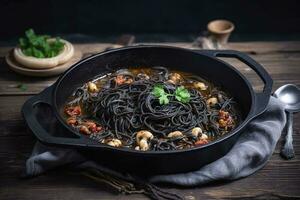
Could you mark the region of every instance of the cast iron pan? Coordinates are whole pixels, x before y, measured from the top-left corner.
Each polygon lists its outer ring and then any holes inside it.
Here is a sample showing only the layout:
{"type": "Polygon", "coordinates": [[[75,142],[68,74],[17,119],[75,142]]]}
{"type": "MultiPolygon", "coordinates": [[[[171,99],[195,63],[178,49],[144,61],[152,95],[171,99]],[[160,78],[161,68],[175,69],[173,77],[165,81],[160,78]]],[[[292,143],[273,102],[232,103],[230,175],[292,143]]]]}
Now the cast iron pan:
{"type": "Polygon", "coordinates": [[[84,154],[90,159],[100,162],[103,165],[124,172],[132,172],[146,175],[159,174],[166,174],[184,172],[195,170],[223,156],[229,151],[236,141],[238,137],[249,121],[263,112],[266,108],[270,97],[272,86],[272,79],[262,66],[246,55],[237,51],[227,50],[204,50],[196,51],[173,47],[161,46],[133,46],[96,54],[83,60],[76,64],[67,71],[51,86],[47,88],[39,94],[31,98],[23,105],[22,112],[27,124],[39,141],[45,144],[71,148],[75,148],[84,154]],[[137,151],[126,148],[117,148],[101,144],[88,138],[89,137],[78,133],[65,123],[60,113],[67,98],[71,94],[74,89],[97,75],[108,72],[107,69],[116,69],[129,66],[158,66],[158,65],[189,72],[197,74],[222,87],[233,96],[238,103],[240,108],[243,121],[237,128],[228,134],[206,145],[185,150],[163,151],[151,151],[145,152],[137,151]],[[236,58],[247,65],[255,71],[264,83],[264,90],[260,93],[255,93],[249,82],[240,72],[230,65],[216,57],[227,57],[236,58]],[[43,107],[47,107],[47,112],[51,112],[52,118],[61,129],[63,134],[56,134],[45,127],[48,123],[41,123],[42,116],[39,111],[43,107]]]}

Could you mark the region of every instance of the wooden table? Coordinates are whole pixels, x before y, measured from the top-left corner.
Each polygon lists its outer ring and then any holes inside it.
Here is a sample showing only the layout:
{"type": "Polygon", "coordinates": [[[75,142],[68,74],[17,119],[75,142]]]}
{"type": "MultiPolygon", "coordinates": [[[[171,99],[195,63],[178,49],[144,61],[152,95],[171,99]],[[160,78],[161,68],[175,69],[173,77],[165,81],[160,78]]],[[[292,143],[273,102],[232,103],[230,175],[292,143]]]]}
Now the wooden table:
{"type": "MultiPolygon", "coordinates": [[[[38,93],[55,81],[58,77],[46,78],[36,78],[21,76],[9,70],[4,60],[4,56],[11,47],[1,47],[0,52],[0,170],[0,199],[81,199],[148,199],[144,196],[140,195],[127,196],[116,193],[107,186],[92,181],[79,175],[70,174],[66,173],[62,170],[56,170],[32,179],[22,181],[19,177],[24,167],[25,162],[29,155],[36,140],[27,129],[20,113],[20,109],[24,102],[33,95],[38,93]],[[23,83],[26,87],[19,87],[23,83]]],[[[170,187],[168,190],[179,193],[187,199],[246,199],[244,198],[275,199],[300,198],[300,115],[295,115],[294,124],[294,144],[296,155],[295,159],[288,161],[282,159],[279,154],[280,141],[271,159],[265,167],[258,172],[251,176],[234,182],[226,183],[211,184],[207,186],[195,188],[182,188],[170,187]]],[[[256,60],[264,66],[274,79],[274,89],[286,83],[292,83],[300,86],[300,42],[292,41],[290,42],[254,42],[234,43],[228,44],[227,48],[233,49],[245,52],[249,54],[256,60]]],[[[226,59],[242,71],[253,83],[255,89],[261,88],[261,83],[250,69],[237,61],[226,59]]],[[[85,56],[98,52],[112,44],[79,44],[75,46],[81,49],[85,56]]],[[[179,43],[169,45],[189,47],[189,44],[179,43]]]]}

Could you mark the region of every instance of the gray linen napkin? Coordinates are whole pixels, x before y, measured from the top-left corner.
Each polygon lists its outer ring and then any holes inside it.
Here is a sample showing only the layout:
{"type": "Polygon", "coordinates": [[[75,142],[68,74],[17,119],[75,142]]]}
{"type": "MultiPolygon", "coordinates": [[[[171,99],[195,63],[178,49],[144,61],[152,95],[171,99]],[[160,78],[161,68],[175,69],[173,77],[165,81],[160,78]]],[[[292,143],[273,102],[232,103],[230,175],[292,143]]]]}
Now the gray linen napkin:
{"type": "MultiPolygon", "coordinates": [[[[271,156],[280,137],[282,131],[286,123],[286,116],[283,107],[279,101],[273,97],[271,97],[267,110],[261,115],[250,122],[232,149],[223,157],[214,162],[207,165],[196,171],[192,172],[168,175],[157,175],[149,178],[148,182],[155,183],[169,183],[184,186],[199,186],[210,182],[224,180],[232,180],[241,178],[250,175],[263,167],[271,156]]],[[[128,180],[134,176],[132,176],[119,173],[106,168],[92,161],[86,159],[82,156],[76,150],[46,146],[40,143],[36,143],[31,156],[26,163],[26,176],[35,176],[57,167],[68,164],[71,164],[77,168],[84,169],[90,168],[99,170],[114,176],[128,180]]]]}

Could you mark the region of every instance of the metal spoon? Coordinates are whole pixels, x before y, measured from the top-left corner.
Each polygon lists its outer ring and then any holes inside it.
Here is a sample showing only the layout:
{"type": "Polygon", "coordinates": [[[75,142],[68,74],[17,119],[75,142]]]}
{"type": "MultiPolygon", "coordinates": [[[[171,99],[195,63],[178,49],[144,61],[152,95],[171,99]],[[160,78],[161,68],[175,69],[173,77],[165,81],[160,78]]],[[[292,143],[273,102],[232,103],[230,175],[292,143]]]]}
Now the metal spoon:
{"type": "Polygon", "coordinates": [[[279,88],[274,92],[274,96],[280,100],[285,106],[284,105],[285,110],[287,113],[287,133],[285,139],[285,143],[281,151],[281,154],[284,158],[289,159],[293,158],[295,156],[292,142],[293,142],[292,134],[293,130],[292,126],[293,124],[293,113],[295,112],[299,112],[300,110],[300,87],[299,89],[296,85],[290,84],[286,84],[288,85],[284,85],[279,88]]]}

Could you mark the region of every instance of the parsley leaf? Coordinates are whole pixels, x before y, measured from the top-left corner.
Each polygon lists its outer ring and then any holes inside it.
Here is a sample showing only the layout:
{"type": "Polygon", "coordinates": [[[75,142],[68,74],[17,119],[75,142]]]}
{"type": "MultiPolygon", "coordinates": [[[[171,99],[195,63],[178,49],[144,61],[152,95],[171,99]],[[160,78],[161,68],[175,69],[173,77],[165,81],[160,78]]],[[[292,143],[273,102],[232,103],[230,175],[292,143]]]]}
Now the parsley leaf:
{"type": "Polygon", "coordinates": [[[190,94],[186,88],[183,87],[185,86],[181,86],[177,88],[176,87],[175,94],[175,98],[179,101],[183,103],[188,103],[190,100],[190,94]]]}
{"type": "Polygon", "coordinates": [[[48,58],[56,56],[60,53],[64,46],[64,44],[59,38],[55,38],[55,40],[53,41],[49,41],[50,36],[44,35],[36,35],[33,29],[28,29],[30,30],[25,31],[25,37],[23,37],[19,38],[19,45],[23,53],[28,56],[32,56],[38,58],[48,58]]]}
{"type": "Polygon", "coordinates": [[[164,96],[159,97],[159,102],[161,105],[165,105],[169,103],[169,100],[167,95],[162,95],[164,96]]]}
{"type": "Polygon", "coordinates": [[[160,96],[165,95],[165,91],[164,90],[163,85],[155,85],[153,89],[153,92],[152,92],[154,96],[159,98],[160,96]]]}
{"type": "Polygon", "coordinates": [[[153,89],[152,94],[159,99],[160,106],[161,105],[165,105],[169,103],[169,101],[168,96],[172,96],[164,91],[163,85],[155,85],[153,89]]]}
{"type": "Polygon", "coordinates": [[[181,86],[177,88],[176,89],[174,94],[172,94],[166,93],[163,87],[163,85],[155,85],[153,89],[152,93],[155,97],[159,99],[159,101],[160,105],[164,105],[168,104],[170,100],[169,99],[168,97],[170,96],[174,96],[176,100],[177,100],[183,103],[188,103],[190,100],[190,94],[186,88],[183,87],[185,86],[181,86]]]}

